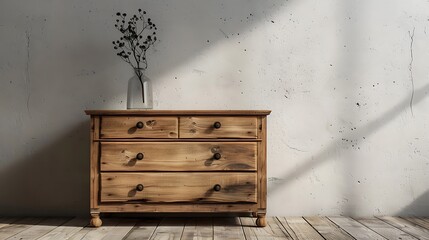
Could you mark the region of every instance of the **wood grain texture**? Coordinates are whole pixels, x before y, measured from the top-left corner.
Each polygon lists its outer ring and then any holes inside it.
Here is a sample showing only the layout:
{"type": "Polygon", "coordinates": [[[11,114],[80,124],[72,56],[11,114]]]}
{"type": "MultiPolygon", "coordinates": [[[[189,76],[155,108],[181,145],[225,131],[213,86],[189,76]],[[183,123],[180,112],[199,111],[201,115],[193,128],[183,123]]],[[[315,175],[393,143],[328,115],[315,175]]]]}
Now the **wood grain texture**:
{"type": "MultiPolygon", "coordinates": [[[[0,239],[36,239],[40,240],[57,239],[79,240],[86,239],[96,240],[101,239],[125,239],[129,240],[138,239],[191,239],[238,240],[285,239],[304,240],[319,239],[320,235],[325,239],[333,239],[338,240],[347,239],[374,239],[365,232],[379,233],[382,239],[426,239],[428,235],[422,227],[402,218],[394,217],[382,217],[394,225],[373,217],[355,219],[364,224],[366,228],[361,229],[363,225],[353,229],[354,236],[349,235],[343,229],[324,217],[285,218],[279,217],[267,217],[267,226],[263,228],[255,227],[255,219],[247,217],[238,218],[234,217],[218,218],[205,217],[193,218],[145,218],[141,219],[133,217],[134,218],[105,218],[105,225],[99,228],[83,227],[87,221],[83,219],[75,218],[65,222],[57,218],[38,219],[34,218],[17,218],[16,222],[0,228],[0,239]],[[406,228],[416,236],[406,234],[396,227],[406,228]],[[319,233],[319,238],[315,233],[319,233]]],[[[349,218],[337,217],[348,224],[341,224],[350,230],[350,226],[357,222],[350,224],[349,218]]],[[[413,221],[421,218],[409,217],[413,221]]],[[[6,218],[0,218],[1,222],[6,218]]]]}
{"type": "Polygon", "coordinates": [[[370,217],[372,218],[356,218],[354,219],[377,233],[387,239],[392,240],[414,240],[418,239],[400,230],[385,222],[374,217],[370,217]]]}
{"type": "Polygon", "coordinates": [[[368,240],[384,240],[385,238],[370,229],[358,222],[348,217],[329,217],[330,220],[343,229],[352,236],[357,239],[368,240]]]}
{"type": "Polygon", "coordinates": [[[21,232],[37,224],[43,220],[42,218],[23,218],[13,223],[3,227],[0,230],[0,239],[6,239],[20,233],[21,232]]]}
{"type": "Polygon", "coordinates": [[[424,228],[429,230],[429,222],[428,222],[421,218],[415,217],[404,217],[402,218],[408,221],[418,225],[424,228]]]}
{"type": "MultiPolygon", "coordinates": [[[[90,168],[91,194],[91,213],[97,217],[99,213],[110,212],[229,212],[235,213],[252,212],[262,219],[266,214],[266,116],[271,112],[266,110],[214,111],[177,111],[173,110],[99,111],[85,111],[91,115],[91,164],[90,168]],[[221,191],[213,191],[214,184],[221,184],[221,191]],[[141,180],[144,187],[142,191],[135,191],[141,180]],[[216,129],[213,125],[218,120],[222,126],[216,129]],[[222,154],[219,160],[214,159],[214,153],[222,154]],[[142,122],[144,128],[137,128],[137,122],[142,122]],[[143,159],[137,160],[137,153],[142,153],[143,159]],[[131,174],[124,178],[122,174],[131,174]],[[193,136],[185,134],[190,131],[193,136]],[[185,128],[191,126],[194,130],[185,128]]],[[[82,229],[81,234],[87,230],[82,229]]]]}
{"type": "Polygon", "coordinates": [[[252,139],[257,137],[257,121],[256,117],[230,117],[214,116],[210,117],[198,116],[192,116],[190,117],[180,117],[179,123],[180,121],[179,132],[180,138],[248,138],[252,139]],[[221,122],[221,126],[218,130],[213,126],[215,122],[221,122]]]}
{"type": "Polygon", "coordinates": [[[301,217],[277,217],[278,221],[284,226],[286,231],[290,233],[293,238],[293,239],[314,240],[323,240],[324,238],[301,217]]]}
{"type": "Polygon", "coordinates": [[[148,143],[127,143],[103,142],[101,145],[101,171],[215,171],[256,171],[256,143],[233,143],[229,142],[211,143],[183,143],[179,142],[175,143],[156,143],[152,142],[148,143]],[[221,154],[218,160],[214,158],[215,153],[221,154]],[[137,156],[140,152],[143,159],[138,160],[137,156]]]}
{"type": "Polygon", "coordinates": [[[99,210],[102,212],[144,212],[160,212],[179,213],[177,212],[186,213],[213,213],[224,212],[239,213],[257,211],[257,204],[251,203],[245,203],[241,204],[235,203],[212,203],[214,204],[208,203],[201,204],[197,203],[173,203],[175,204],[167,203],[132,203],[104,203],[100,206],[99,210]]]}
{"type": "Polygon", "coordinates": [[[81,240],[86,239],[90,240],[103,239],[115,230],[115,226],[119,225],[120,219],[112,218],[106,218],[104,222],[104,225],[98,228],[95,228],[88,226],[82,229],[71,236],[68,240],[81,240]]]}
{"type": "Polygon", "coordinates": [[[111,228],[111,231],[110,231],[101,239],[106,240],[113,240],[122,239],[126,236],[128,235],[128,234],[133,228],[135,224],[135,221],[131,219],[120,219],[117,225],[111,228]]]}
{"type": "Polygon", "coordinates": [[[178,138],[178,117],[143,117],[135,116],[137,117],[127,116],[107,116],[101,118],[101,129],[100,138],[178,138]],[[143,128],[140,129],[136,127],[138,122],[143,123],[143,128]]]}
{"type": "Polygon", "coordinates": [[[267,120],[265,116],[258,119],[258,137],[263,140],[258,143],[258,159],[258,194],[259,198],[258,199],[259,207],[261,210],[265,210],[267,205],[266,201],[267,189],[267,179],[266,175],[267,169],[267,159],[266,161],[267,153],[267,120]]]}
{"type": "Polygon", "coordinates": [[[90,208],[95,210],[98,206],[99,179],[99,142],[95,142],[94,139],[96,139],[99,134],[100,128],[100,117],[94,115],[91,119],[90,143],[90,208]]]}
{"type": "Polygon", "coordinates": [[[354,238],[350,236],[350,235],[326,218],[324,217],[304,217],[305,220],[321,235],[327,240],[353,240],[354,238]]]}
{"type": "Polygon", "coordinates": [[[255,219],[246,217],[241,217],[240,219],[242,224],[244,233],[247,240],[270,240],[275,239],[273,240],[288,239],[293,239],[288,233],[275,218],[271,217],[267,218],[267,226],[263,228],[256,227],[255,219]]]}
{"type": "Polygon", "coordinates": [[[159,224],[161,220],[162,219],[156,218],[154,219],[145,219],[139,220],[132,230],[129,233],[124,239],[125,240],[133,240],[148,239],[152,236],[159,224]]]}
{"type": "Polygon", "coordinates": [[[7,239],[14,240],[28,240],[37,239],[48,233],[64,223],[69,220],[71,219],[68,218],[48,218],[43,220],[36,225],[34,225],[28,228],[9,238],[7,239]]]}
{"type": "Polygon", "coordinates": [[[184,223],[185,223],[184,219],[176,218],[164,218],[159,225],[151,237],[150,240],[180,240],[184,229],[184,223]]]}
{"type": "Polygon", "coordinates": [[[123,201],[136,200],[143,202],[256,202],[256,173],[236,173],[232,174],[224,173],[168,173],[162,172],[160,173],[101,173],[101,202],[123,201]],[[136,185],[141,184],[145,187],[142,191],[136,191],[136,185]],[[215,191],[213,188],[218,183],[221,187],[221,191],[215,191]]]}
{"type": "Polygon", "coordinates": [[[200,219],[196,218],[188,218],[187,220],[186,218],[186,223],[182,234],[181,239],[185,239],[204,240],[212,240],[213,238],[213,223],[211,218],[204,218],[200,219]]]}
{"type": "Polygon", "coordinates": [[[387,216],[383,217],[376,217],[383,221],[401,230],[402,231],[407,233],[419,239],[425,240],[429,240],[429,230],[420,226],[420,225],[411,222],[401,218],[397,217],[390,217],[387,216]]]}
{"type": "Polygon", "coordinates": [[[268,115],[272,112],[269,110],[87,110],[84,112],[88,115],[111,116],[226,116],[257,116],[268,115]]]}
{"type": "Polygon", "coordinates": [[[81,230],[87,225],[88,221],[88,219],[84,218],[73,218],[67,222],[62,225],[57,227],[40,238],[37,239],[40,240],[51,240],[64,239],[68,239],[75,234],[81,230]]]}
{"type": "Polygon", "coordinates": [[[245,238],[243,230],[241,224],[240,219],[236,217],[232,218],[230,217],[228,218],[213,218],[213,239],[216,240],[245,240],[245,238]]]}
{"type": "Polygon", "coordinates": [[[224,139],[226,138],[220,139],[191,139],[193,138],[187,139],[182,139],[184,138],[180,139],[98,139],[93,141],[106,142],[261,142],[261,139],[224,139]]]}

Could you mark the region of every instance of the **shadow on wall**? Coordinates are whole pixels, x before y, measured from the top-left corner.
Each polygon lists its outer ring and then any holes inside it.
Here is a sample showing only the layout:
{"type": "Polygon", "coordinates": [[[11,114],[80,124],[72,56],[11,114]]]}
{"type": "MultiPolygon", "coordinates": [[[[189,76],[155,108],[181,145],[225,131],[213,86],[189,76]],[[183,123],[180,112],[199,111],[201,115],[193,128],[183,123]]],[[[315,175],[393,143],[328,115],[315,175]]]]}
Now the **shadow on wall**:
{"type": "MultiPolygon", "coordinates": [[[[0,69],[10,79],[10,84],[0,95],[4,109],[0,115],[16,116],[4,125],[5,135],[14,134],[14,129],[24,126],[28,129],[39,129],[48,118],[47,126],[53,122],[65,124],[60,129],[66,133],[53,132],[42,135],[43,130],[37,131],[32,135],[22,130],[23,135],[17,145],[12,141],[1,148],[8,152],[5,156],[25,156],[14,159],[0,159],[0,215],[27,216],[87,216],[89,211],[89,118],[82,113],[84,109],[124,106],[117,97],[121,91],[116,86],[127,86],[124,82],[114,81],[112,76],[105,74],[120,61],[114,54],[109,38],[117,39],[113,25],[115,11],[129,11],[141,7],[141,3],[125,3],[118,1],[107,1],[102,3],[82,1],[60,1],[52,4],[48,1],[41,1],[36,9],[33,4],[23,4],[11,1],[3,5],[5,12],[15,13],[1,16],[4,31],[14,29],[13,35],[9,35],[11,43],[27,32],[24,44],[16,45],[9,52],[2,48],[8,54],[25,52],[24,65],[15,62],[16,72],[0,69]],[[32,141],[32,136],[40,140],[40,147],[32,141]],[[26,78],[21,78],[26,66],[26,78]],[[19,120],[23,124],[19,126],[14,122],[19,120]],[[107,36],[99,33],[108,31],[107,36]],[[67,22],[67,28],[62,24],[67,22]],[[21,101],[25,97],[28,101],[21,101]]],[[[240,34],[240,38],[247,39],[243,31],[251,32],[252,27],[262,21],[271,22],[271,15],[287,3],[282,0],[259,1],[255,0],[225,1],[150,1],[144,5],[162,31],[159,32],[161,41],[154,55],[154,79],[166,70],[184,64],[217,42],[240,34]]]]}
{"type": "Polygon", "coordinates": [[[396,214],[394,215],[401,216],[429,216],[429,190],[425,192],[425,193],[421,195],[407,206],[400,211],[396,214]]]}
{"type": "Polygon", "coordinates": [[[10,163],[7,167],[0,168],[0,197],[1,201],[0,212],[2,216],[51,216],[60,214],[73,216],[78,215],[88,215],[89,203],[89,130],[90,127],[89,120],[75,124],[73,127],[70,127],[68,132],[52,141],[44,147],[22,159],[16,159],[10,163]]]}
{"type": "MultiPolygon", "coordinates": [[[[245,46],[249,44],[252,40],[249,36],[257,24],[266,23],[272,24],[276,21],[275,14],[280,11],[291,5],[294,1],[274,0],[265,1],[251,0],[227,1],[202,1],[187,0],[183,1],[157,1],[149,2],[142,7],[147,9],[160,29],[159,33],[160,44],[155,45],[156,53],[152,54],[149,69],[152,73],[154,78],[156,78],[164,73],[166,69],[170,70],[187,63],[222,41],[229,41],[235,44],[236,48],[246,53],[245,46]]],[[[232,58],[229,52],[225,52],[225,57],[231,57],[224,62],[217,63],[220,65],[224,65],[225,69],[231,68],[231,63],[240,59],[230,59],[232,58]]],[[[125,9],[125,11],[138,8],[142,4],[137,4],[134,6],[129,5],[125,6],[121,4],[117,9],[125,9]]],[[[194,69],[193,72],[197,74],[205,74],[202,70],[194,69]]],[[[254,49],[247,49],[251,51],[254,49]]]]}
{"type": "MultiPolygon", "coordinates": [[[[304,160],[304,163],[296,167],[294,171],[279,178],[269,180],[268,191],[272,193],[284,187],[297,178],[298,178],[308,172],[330,159],[332,153],[337,149],[338,145],[342,144],[342,139],[337,139],[329,144],[326,148],[322,149],[317,153],[316,153],[309,159],[304,160]]],[[[369,136],[376,132],[388,123],[396,118],[404,111],[409,108],[410,98],[405,98],[396,105],[382,114],[378,118],[373,120],[367,124],[354,131],[353,135],[344,136],[343,138],[354,139],[360,139],[364,136],[369,136]]],[[[412,210],[420,208],[429,209],[429,192],[426,192],[425,194],[419,197],[416,201],[412,203],[399,213],[399,215],[404,214],[409,214],[408,210],[415,212],[415,215],[424,216],[429,214],[429,210],[425,213],[414,211],[412,210]]],[[[429,88],[429,84],[426,85],[415,91],[413,105],[417,105],[428,96],[429,88]]],[[[353,208],[347,208],[343,214],[350,216],[354,216],[357,214],[353,208]]]]}

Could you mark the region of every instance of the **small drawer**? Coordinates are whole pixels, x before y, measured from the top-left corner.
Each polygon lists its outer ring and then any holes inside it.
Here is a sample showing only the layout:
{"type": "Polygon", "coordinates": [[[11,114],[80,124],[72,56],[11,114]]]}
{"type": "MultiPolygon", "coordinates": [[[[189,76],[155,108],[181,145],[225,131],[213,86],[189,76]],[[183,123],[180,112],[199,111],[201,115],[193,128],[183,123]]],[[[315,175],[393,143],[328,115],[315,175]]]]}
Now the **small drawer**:
{"type": "Polygon", "coordinates": [[[175,117],[134,117],[112,116],[108,116],[101,119],[101,129],[100,138],[178,138],[178,119],[175,117]]]}
{"type": "Polygon", "coordinates": [[[179,129],[180,133],[180,138],[245,138],[250,139],[257,138],[257,117],[180,117],[180,125],[179,129]]]}
{"type": "Polygon", "coordinates": [[[123,202],[130,201],[166,203],[179,202],[192,202],[247,203],[256,203],[256,196],[257,182],[256,173],[244,173],[238,172],[233,174],[229,173],[101,173],[101,202],[123,202]]]}
{"type": "Polygon", "coordinates": [[[256,158],[257,144],[254,142],[244,142],[240,143],[228,142],[202,142],[138,142],[128,143],[112,142],[101,142],[101,171],[256,171],[256,158]]]}

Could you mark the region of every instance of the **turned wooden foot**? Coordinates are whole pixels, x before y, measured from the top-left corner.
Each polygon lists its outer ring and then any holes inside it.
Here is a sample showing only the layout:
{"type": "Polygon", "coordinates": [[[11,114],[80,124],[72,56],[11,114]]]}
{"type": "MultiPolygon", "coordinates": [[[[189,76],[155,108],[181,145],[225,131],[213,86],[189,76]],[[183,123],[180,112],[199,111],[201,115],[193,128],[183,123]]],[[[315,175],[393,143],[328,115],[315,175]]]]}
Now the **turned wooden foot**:
{"type": "Polygon", "coordinates": [[[259,215],[256,221],[256,225],[259,227],[265,227],[266,225],[266,219],[265,215],[263,216],[259,215]]]}
{"type": "Polygon", "coordinates": [[[99,213],[91,213],[91,215],[90,226],[95,227],[100,227],[102,224],[102,222],[99,216],[99,213]]]}

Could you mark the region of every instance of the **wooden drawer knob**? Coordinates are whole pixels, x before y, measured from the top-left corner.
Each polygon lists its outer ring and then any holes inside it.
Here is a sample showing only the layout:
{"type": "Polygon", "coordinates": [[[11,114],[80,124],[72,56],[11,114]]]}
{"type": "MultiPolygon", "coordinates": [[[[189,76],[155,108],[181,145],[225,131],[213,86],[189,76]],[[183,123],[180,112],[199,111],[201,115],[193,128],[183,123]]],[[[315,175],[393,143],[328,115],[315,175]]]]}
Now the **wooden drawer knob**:
{"type": "Polygon", "coordinates": [[[215,122],[213,125],[214,128],[217,129],[221,128],[221,123],[219,122],[215,122]]]}
{"type": "Polygon", "coordinates": [[[138,123],[137,121],[136,128],[141,129],[145,126],[144,125],[143,122],[139,121],[138,123]]]}
{"type": "Polygon", "coordinates": [[[221,189],[221,185],[217,184],[215,186],[214,184],[213,190],[216,191],[220,191],[221,189]]]}
{"type": "Polygon", "coordinates": [[[138,191],[142,191],[144,188],[145,187],[141,184],[138,184],[136,187],[137,192],[138,191]]]}
{"type": "Polygon", "coordinates": [[[136,155],[136,159],[138,160],[142,160],[144,158],[144,154],[143,153],[139,153],[136,155]]]}
{"type": "Polygon", "coordinates": [[[216,160],[218,160],[223,156],[219,153],[215,153],[213,156],[213,158],[216,160]]]}

